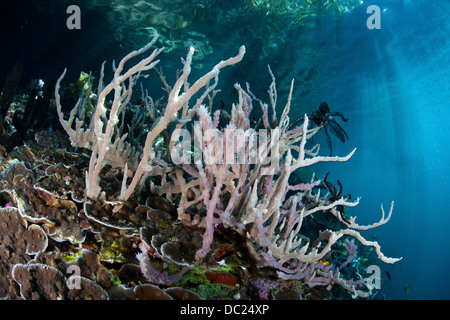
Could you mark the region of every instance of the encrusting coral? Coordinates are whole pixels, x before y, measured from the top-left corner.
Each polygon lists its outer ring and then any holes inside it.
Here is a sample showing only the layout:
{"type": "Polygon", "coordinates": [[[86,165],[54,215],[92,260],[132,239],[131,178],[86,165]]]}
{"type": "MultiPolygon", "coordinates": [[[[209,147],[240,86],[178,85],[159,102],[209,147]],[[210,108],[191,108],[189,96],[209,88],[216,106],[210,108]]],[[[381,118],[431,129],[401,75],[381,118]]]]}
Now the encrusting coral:
{"type": "MultiPolygon", "coordinates": [[[[377,242],[367,240],[358,232],[385,224],[391,218],[393,203],[386,217],[382,206],[382,220],[369,226],[358,226],[354,217],[344,218],[342,208],[355,207],[359,202],[332,194],[321,194],[320,181],[313,176],[311,181],[290,185],[293,172],[320,162],[338,162],[350,160],[356,149],[344,157],[319,155],[320,145],[309,146],[308,141],[323,128],[322,124],[312,126],[306,114],[301,125],[291,124],[289,119],[294,81],[279,120],[276,113],[278,102],[275,79],[269,67],[272,83],[269,89],[270,104],[260,101],[251,91],[236,84],[238,100],[227,113],[223,108],[213,112],[212,104],[221,69],[237,64],[244,58],[245,47],[241,47],[236,56],[220,62],[192,84],[188,83],[195,48],[190,48],[174,85],[170,86],[159,71],[167,97],[156,102],[148,95],[141,98],[139,115],[130,122],[124,117],[131,104],[133,88],[146,71],[154,69],[162,47],[126,70],[124,64],[150,50],[157,38],[156,32],[153,40],[140,50],[134,51],[120,61],[109,84],[104,85],[104,64],[101,71],[95,97],[91,81],[87,81],[89,94],[82,95],[66,120],[63,113],[59,91],[65,71],[57,82],[55,92],[57,113],[62,126],[69,136],[71,146],[58,133],[38,132],[35,140],[15,150],[1,163],[3,183],[0,191],[11,195],[13,209],[2,208],[2,222],[7,214],[14,214],[24,225],[21,238],[28,243],[21,249],[13,249],[22,259],[3,266],[10,276],[0,280],[14,279],[19,286],[1,294],[8,298],[92,299],[183,298],[217,297],[217,291],[229,298],[309,297],[314,287],[324,286],[329,290],[336,284],[354,297],[370,297],[374,288],[369,279],[355,274],[356,278],[345,278],[350,262],[355,259],[357,248],[352,238],[370,249],[385,263],[395,263],[400,259],[384,257],[377,242]],[[25,283],[34,283],[30,277],[51,277],[57,289],[33,288],[34,294],[25,283]],[[254,101],[261,107],[263,128],[252,128],[250,118],[254,101]],[[313,222],[318,215],[334,218],[334,225],[323,228],[313,222]],[[149,127],[146,136],[136,139],[132,131],[142,124],[145,118],[149,127]],[[70,264],[86,272],[73,279],[67,269],[70,264]],[[340,259],[331,259],[337,245],[346,249],[340,259]],[[92,114],[86,114],[87,95],[94,100],[92,114]],[[81,284],[74,294],[67,281],[78,279],[81,284]],[[306,223],[312,224],[317,232],[308,233],[306,223]],[[266,274],[280,278],[269,284],[266,274]],[[203,282],[208,282],[212,287],[207,290],[203,282]],[[215,267],[199,278],[200,273],[215,267]],[[264,292],[250,293],[258,288],[264,292]],[[112,104],[106,103],[112,95],[112,104]]],[[[2,239],[9,238],[3,230],[2,239]]]]}

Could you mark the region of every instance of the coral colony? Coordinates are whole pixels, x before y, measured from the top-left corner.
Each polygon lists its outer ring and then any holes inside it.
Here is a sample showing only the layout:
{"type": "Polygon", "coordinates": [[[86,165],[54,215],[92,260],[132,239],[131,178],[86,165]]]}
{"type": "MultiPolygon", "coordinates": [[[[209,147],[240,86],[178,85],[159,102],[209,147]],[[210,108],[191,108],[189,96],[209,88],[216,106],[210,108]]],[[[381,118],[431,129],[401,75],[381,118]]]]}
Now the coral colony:
{"type": "MultiPolygon", "coordinates": [[[[11,276],[20,286],[20,296],[24,298],[144,298],[151,295],[156,298],[219,298],[218,290],[204,287],[205,282],[221,285],[220,290],[241,285],[241,291],[233,291],[233,299],[250,298],[272,299],[288,283],[296,283],[299,299],[316,287],[330,289],[337,287],[355,297],[370,297],[374,288],[373,280],[365,276],[357,256],[357,249],[373,252],[385,263],[395,263],[401,259],[384,257],[377,242],[366,240],[359,231],[378,227],[388,222],[392,214],[393,202],[386,217],[383,207],[381,221],[367,226],[357,224],[354,217],[344,217],[343,207],[356,207],[359,201],[333,195],[323,187],[324,183],[313,175],[307,182],[291,182],[294,171],[322,162],[341,162],[350,160],[356,149],[344,157],[319,155],[319,145],[309,146],[307,141],[323,128],[325,121],[316,125],[305,115],[301,124],[296,127],[289,118],[294,81],[279,120],[275,111],[279,109],[275,78],[270,70],[269,105],[259,99],[247,88],[235,84],[238,100],[228,112],[223,109],[212,111],[221,69],[238,64],[244,58],[245,46],[240,47],[236,56],[220,62],[194,83],[189,79],[194,48],[190,48],[173,85],[168,84],[161,71],[156,70],[162,49],[154,49],[150,55],[127,69],[124,65],[148,51],[156,42],[156,32],[153,40],[141,49],[130,53],[115,67],[112,81],[105,84],[103,63],[97,88],[88,80],[70,114],[64,114],[60,90],[65,71],[57,81],[55,92],[57,115],[76,153],[63,150],[63,142],[56,142],[52,157],[31,169],[15,159],[2,174],[5,181],[1,191],[11,194],[12,201],[1,212],[9,221],[2,224],[2,243],[12,238],[12,225],[28,239],[16,249],[15,258],[10,258],[11,276]],[[167,96],[156,101],[144,90],[140,101],[131,103],[133,90],[139,79],[152,69],[157,72],[167,96]],[[250,113],[256,104],[262,110],[261,126],[251,127],[250,113]],[[31,278],[40,276],[53,281],[49,287],[31,288],[31,278]],[[122,266],[119,271],[103,268],[108,262],[122,266]],[[82,272],[75,277],[67,269],[76,266],[82,272]],[[254,295],[242,291],[242,286],[253,287],[254,295]],[[123,275],[127,272],[142,275],[139,279],[123,275]],[[51,240],[55,248],[51,257],[49,248],[51,240]],[[354,274],[348,270],[356,265],[360,267],[354,274]],[[83,250],[72,250],[77,243],[83,250]],[[134,252],[131,258],[125,252],[134,252]]],[[[20,148],[22,160],[30,152],[38,159],[38,148],[29,143],[28,149],[20,148]]],[[[37,145],[45,139],[48,145],[54,143],[42,133],[34,138],[37,145]]]]}

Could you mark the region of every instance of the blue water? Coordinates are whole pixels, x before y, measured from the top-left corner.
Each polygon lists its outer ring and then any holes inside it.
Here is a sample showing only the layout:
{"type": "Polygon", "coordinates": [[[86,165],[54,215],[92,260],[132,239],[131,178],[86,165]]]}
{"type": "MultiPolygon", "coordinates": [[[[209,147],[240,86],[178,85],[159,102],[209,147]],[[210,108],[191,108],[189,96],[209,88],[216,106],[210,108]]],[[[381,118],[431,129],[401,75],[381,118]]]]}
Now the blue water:
{"type": "Polygon", "coordinates": [[[337,165],[335,173],[342,181],[345,191],[362,197],[360,205],[353,211],[361,221],[369,222],[378,220],[380,213],[379,206],[382,202],[387,210],[391,199],[396,202],[391,222],[367,234],[375,234],[385,254],[389,256],[403,257],[402,261],[392,266],[379,265],[390,273],[391,280],[383,277],[382,288],[388,299],[450,299],[450,280],[449,276],[450,244],[448,233],[450,222],[448,197],[450,190],[449,180],[450,168],[448,160],[449,156],[450,92],[449,64],[450,32],[450,3],[446,1],[371,1],[370,4],[377,4],[383,9],[381,30],[370,30],[364,27],[365,19],[369,16],[365,12],[365,5],[355,12],[336,22],[334,37],[324,36],[338,44],[334,49],[338,67],[333,77],[325,73],[323,78],[318,80],[324,88],[317,93],[317,100],[326,99],[331,106],[337,106],[350,119],[346,127],[350,139],[346,146],[336,144],[336,153],[344,153],[354,146],[358,148],[357,153],[348,163],[337,165]],[[403,290],[405,285],[409,286],[409,293],[403,290]]]}
{"type": "MultiPolygon", "coordinates": [[[[371,0],[362,4],[359,8],[338,18],[328,15],[317,17],[308,28],[294,28],[288,31],[289,21],[286,21],[286,32],[266,47],[261,44],[262,38],[254,39],[251,32],[239,32],[248,25],[228,24],[226,18],[238,14],[229,6],[223,10],[210,30],[197,26],[200,31],[209,34],[209,43],[214,52],[200,61],[206,68],[219,60],[236,54],[241,43],[247,45],[247,55],[240,65],[222,73],[220,83],[224,93],[230,93],[228,104],[237,100],[232,84],[236,82],[243,84],[248,81],[257,95],[267,101],[267,88],[270,81],[266,67],[269,63],[277,78],[280,91],[279,102],[283,105],[290,80],[294,77],[296,82],[293,102],[292,119],[315,110],[322,101],[327,101],[333,111],[341,111],[349,120],[344,127],[350,138],[344,145],[332,136],[334,155],[344,155],[357,146],[357,152],[349,162],[320,165],[313,167],[320,177],[329,170],[332,181],[339,179],[344,187],[343,193],[362,198],[358,207],[348,211],[348,215],[357,216],[358,224],[370,224],[381,219],[380,204],[388,211],[391,201],[395,201],[394,213],[389,223],[381,227],[364,233],[367,239],[379,241],[386,256],[404,258],[393,266],[380,263],[382,274],[382,290],[387,299],[450,299],[449,286],[450,242],[448,238],[450,223],[449,197],[450,193],[449,143],[450,105],[450,21],[450,1],[400,0],[381,1],[371,0]],[[366,26],[367,15],[366,10],[369,5],[377,5],[382,9],[380,30],[369,30],[366,26]]],[[[48,10],[37,11],[31,8],[25,21],[4,17],[2,28],[2,49],[0,62],[3,69],[16,59],[29,60],[24,77],[43,77],[45,81],[59,76],[64,67],[69,67],[67,81],[73,81],[81,70],[97,72],[103,60],[117,59],[135,48],[117,38],[118,26],[109,26],[100,6],[90,13],[79,0],[84,16],[82,31],[70,32],[64,29],[66,16],[54,2],[48,10]],[[34,29],[29,26],[34,23],[40,27],[34,29]]],[[[179,57],[185,53],[185,48],[170,53],[161,63],[166,68],[180,62],[179,57]]],[[[323,136],[317,138],[322,144],[322,152],[326,154],[328,150],[323,136]]],[[[121,36],[126,35],[134,29],[123,25],[121,36]]],[[[203,72],[199,69],[193,69],[193,77],[203,72]]],[[[251,19],[245,23],[260,23],[251,19]]]]}

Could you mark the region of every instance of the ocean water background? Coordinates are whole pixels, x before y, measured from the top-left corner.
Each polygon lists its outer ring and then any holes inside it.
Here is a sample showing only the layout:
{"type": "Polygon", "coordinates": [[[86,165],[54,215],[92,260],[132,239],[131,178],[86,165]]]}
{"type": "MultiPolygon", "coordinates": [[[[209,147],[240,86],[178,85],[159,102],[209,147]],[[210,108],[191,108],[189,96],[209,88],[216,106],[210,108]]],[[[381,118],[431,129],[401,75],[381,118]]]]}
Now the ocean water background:
{"type": "Polygon", "coordinates": [[[336,54],[339,67],[335,75],[323,80],[324,89],[318,95],[317,99],[327,99],[330,105],[342,107],[341,111],[350,118],[348,125],[349,145],[357,146],[358,150],[353,159],[335,169],[346,191],[362,197],[360,204],[354,211],[362,221],[375,221],[379,212],[378,204],[383,203],[386,208],[391,200],[395,201],[394,213],[389,224],[372,231],[381,245],[384,253],[391,256],[402,256],[403,260],[396,265],[380,267],[390,273],[391,281],[383,276],[382,287],[388,299],[448,299],[450,282],[448,271],[450,242],[447,237],[450,224],[448,197],[450,167],[448,163],[450,111],[449,44],[449,2],[409,1],[374,1],[382,10],[382,30],[368,30],[361,26],[365,16],[366,5],[336,23],[336,41],[340,44],[336,54]],[[405,285],[409,286],[410,291],[404,292],[405,285]]]}
{"type": "MultiPolygon", "coordinates": [[[[277,22],[282,31],[269,30],[255,36],[252,27],[266,22],[236,9],[243,1],[229,1],[221,9],[209,8],[214,15],[195,20],[186,27],[172,30],[171,35],[181,37],[188,31],[204,32],[205,37],[197,36],[199,42],[208,43],[211,50],[194,62],[199,66],[193,72],[193,77],[222,59],[236,54],[241,43],[247,45],[247,55],[241,64],[221,74],[220,86],[223,91],[220,96],[228,105],[238,100],[232,84],[249,82],[254,93],[267,102],[267,89],[270,82],[267,69],[269,63],[278,81],[280,107],[284,106],[289,83],[295,77],[292,119],[314,111],[322,101],[327,101],[333,111],[340,111],[349,119],[348,123],[342,123],[350,138],[344,145],[332,136],[334,155],[344,155],[357,146],[357,153],[347,163],[321,164],[312,168],[320,178],[329,170],[331,181],[340,180],[344,188],[343,193],[362,197],[359,206],[345,213],[356,217],[359,224],[369,224],[378,221],[381,216],[380,203],[388,212],[391,201],[395,201],[394,214],[388,224],[363,234],[370,240],[377,240],[387,256],[404,258],[395,265],[380,264],[382,272],[382,291],[387,299],[449,299],[450,242],[447,235],[450,225],[449,195],[450,191],[449,145],[450,105],[450,21],[450,2],[417,0],[365,1],[355,10],[336,17],[330,14],[321,15],[309,20],[307,27],[291,28],[292,20],[277,22]],[[370,30],[365,26],[369,15],[366,10],[369,5],[377,5],[382,9],[380,30],[370,30]]],[[[40,78],[47,82],[58,77],[68,66],[67,82],[73,82],[81,70],[97,74],[102,62],[116,60],[145,43],[146,37],[136,33],[138,25],[111,21],[112,4],[107,1],[5,1],[0,16],[0,66],[2,82],[11,63],[21,61],[25,66],[23,81],[40,78]],[[82,30],[66,29],[66,7],[77,3],[82,11],[82,30]]],[[[185,55],[187,47],[179,46],[161,58],[161,65],[170,80],[175,69],[180,67],[180,57],[185,55]]],[[[323,154],[329,152],[323,135],[316,140],[322,143],[323,154]]],[[[150,88],[157,84],[150,81],[146,85],[150,88]]]]}

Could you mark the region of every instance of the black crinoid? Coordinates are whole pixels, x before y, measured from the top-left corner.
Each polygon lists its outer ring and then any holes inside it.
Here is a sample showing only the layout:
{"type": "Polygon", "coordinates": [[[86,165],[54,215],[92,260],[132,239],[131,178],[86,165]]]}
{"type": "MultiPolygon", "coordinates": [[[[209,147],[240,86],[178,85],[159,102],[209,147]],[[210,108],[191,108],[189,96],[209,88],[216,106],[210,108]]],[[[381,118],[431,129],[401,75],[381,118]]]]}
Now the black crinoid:
{"type": "MultiPolygon", "coordinates": [[[[329,197],[330,203],[331,203],[340,199],[341,197],[343,188],[341,183],[338,179],[337,182],[338,189],[329,182],[327,180],[329,173],[330,172],[327,172],[324,177],[322,181],[323,187],[328,191],[330,196],[329,197]]],[[[349,220],[345,218],[344,213],[344,207],[343,205],[339,205],[335,207],[337,208],[336,209],[339,213],[342,220],[348,224],[350,224],[349,220]]],[[[331,209],[326,211],[326,220],[330,220],[329,214],[331,210],[331,209]]],[[[346,198],[351,199],[351,195],[347,195],[346,198]]]]}
{"type": "Polygon", "coordinates": [[[343,128],[338,123],[335,119],[335,117],[340,117],[345,123],[349,120],[340,112],[335,112],[331,113],[329,106],[326,102],[322,102],[319,107],[319,109],[312,113],[310,117],[314,122],[318,126],[322,126],[324,129],[330,151],[330,157],[332,154],[332,145],[330,137],[328,133],[329,128],[333,134],[343,143],[349,139],[347,134],[343,128]]]}

